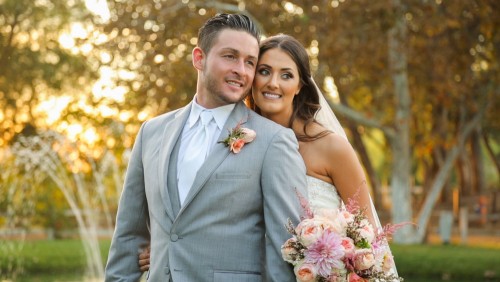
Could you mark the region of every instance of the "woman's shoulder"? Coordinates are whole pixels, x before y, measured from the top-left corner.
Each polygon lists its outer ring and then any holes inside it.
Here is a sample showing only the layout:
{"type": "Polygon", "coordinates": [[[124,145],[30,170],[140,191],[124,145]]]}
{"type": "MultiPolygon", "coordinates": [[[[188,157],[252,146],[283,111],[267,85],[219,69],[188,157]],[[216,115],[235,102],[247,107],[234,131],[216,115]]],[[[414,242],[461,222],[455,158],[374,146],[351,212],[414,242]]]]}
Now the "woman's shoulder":
{"type": "Polygon", "coordinates": [[[352,150],[352,147],[346,137],[340,135],[340,134],[330,131],[321,125],[317,124],[312,124],[308,129],[308,133],[313,136],[318,134],[320,135],[325,134],[319,138],[313,141],[312,145],[323,152],[329,154],[327,155],[341,153],[347,150],[352,150]]]}
{"type": "Polygon", "coordinates": [[[324,155],[330,158],[334,157],[335,158],[341,157],[347,153],[351,152],[353,149],[351,145],[345,137],[338,134],[334,132],[330,132],[317,140],[317,145],[324,155]]]}

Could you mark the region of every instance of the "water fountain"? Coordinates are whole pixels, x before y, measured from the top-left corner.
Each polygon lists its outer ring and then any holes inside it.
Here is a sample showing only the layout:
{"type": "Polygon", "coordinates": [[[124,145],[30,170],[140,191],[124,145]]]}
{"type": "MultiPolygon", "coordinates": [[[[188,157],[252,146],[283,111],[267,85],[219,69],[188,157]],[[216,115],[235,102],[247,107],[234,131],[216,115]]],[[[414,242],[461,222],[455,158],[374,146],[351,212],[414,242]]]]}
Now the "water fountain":
{"type": "MultiPolygon", "coordinates": [[[[19,192],[18,187],[24,185],[35,187],[48,180],[52,181],[63,194],[78,225],[78,234],[82,241],[86,257],[86,279],[96,280],[102,280],[104,273],[104,264],[101,258],[99,243],[99,230],[112,230],[113,223],[108,198],[110,194],[120,195],[123,179],[117,161],[110,152],[105,153],[97,163],[93,158],[78,150],[78,144],[71,142],[63,136],[53,131],[48,131],[35,136],[20,137],[16,143],[11,146],[9,156],[13,162],[9,173],[2,173],[2,177],[8,177],[12,180],[9,189],[14,194],[19,192]],[[87,171],[82,171],[83,164],[91,168],[87,171]],[[110,187],[115,191],[110,191],[110,187]]],[[[16,210],[14,205],[12,211],[16,210]]]]}

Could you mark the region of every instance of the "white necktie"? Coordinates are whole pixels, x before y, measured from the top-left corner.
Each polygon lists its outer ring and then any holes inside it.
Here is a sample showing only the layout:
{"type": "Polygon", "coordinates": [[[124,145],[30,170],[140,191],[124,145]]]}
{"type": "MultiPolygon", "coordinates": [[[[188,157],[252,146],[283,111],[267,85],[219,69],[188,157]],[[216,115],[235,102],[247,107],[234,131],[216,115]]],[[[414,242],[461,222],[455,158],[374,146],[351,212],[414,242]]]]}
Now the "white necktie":
{"type": "Polygon", "coordinates": [[[213,119],[212,112],[204,110],[200,115],[200,122],[196,125],[195,132],[187,144],[185,154],[181,162],[180,162],[178,183],[179,191],[179,197],[181,205],[182,205],[194,181],[196,175],[199,169],[205,160],[211,146],[211,135],[210,124],[213,119]]]}

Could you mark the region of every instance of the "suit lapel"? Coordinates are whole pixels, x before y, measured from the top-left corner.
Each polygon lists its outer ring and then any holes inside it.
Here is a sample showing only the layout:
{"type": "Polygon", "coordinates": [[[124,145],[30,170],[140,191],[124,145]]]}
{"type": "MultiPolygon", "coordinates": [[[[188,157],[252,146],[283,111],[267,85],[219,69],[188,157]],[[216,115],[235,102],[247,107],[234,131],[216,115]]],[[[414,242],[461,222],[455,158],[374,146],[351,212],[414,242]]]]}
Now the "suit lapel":
{"type": "Polygon", "coordinates": [[[191,103],[176,113],[174,118],[165,124],[162,141],[160,147],[159,155],[158,162],[159,160],[158,169],[160,194],[168,216],[169,216],[172,221],[175,219],[174,213],[172,207],[170,195],[167,192],[167,181],[166,177],[169,170],[170,156],[175,145],[180,136],[185,123],[190,113],[191,103]]]}
{"type": "MultiPolygon", "coordinates": [[[[183,212],[194,198],[201,190],[208,179],[226,158],[230,153],[229,148],[222,143],[216,143],[212,150],[198,172],[191,188],[181,209],[179,215],[183,212]]],[[[238,102],[226,122],[217,140],[221,141],[225,139],[229,132],[227,131],[235,127],[239,123],[245,123],[248,116],[248,109],[243,102],[238,102]]]]}

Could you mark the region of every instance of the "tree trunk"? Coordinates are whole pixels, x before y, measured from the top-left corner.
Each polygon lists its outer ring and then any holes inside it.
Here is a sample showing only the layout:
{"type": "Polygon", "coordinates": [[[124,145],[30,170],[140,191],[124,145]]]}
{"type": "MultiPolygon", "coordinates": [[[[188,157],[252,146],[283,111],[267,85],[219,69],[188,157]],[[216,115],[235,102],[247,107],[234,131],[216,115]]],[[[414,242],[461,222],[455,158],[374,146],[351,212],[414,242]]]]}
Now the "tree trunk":
{"type": "Polygon", "coordinates": [[[500,175],[500,154],[496,155],[490,143],[490,139],[488,137],[486,132],[483,132],[482,135],[483,141],[490,156],[492,161],[495,165],[498,175],[500,175]]]}
{"type": "MultiPolygon", "coordinates": [[[[394,126],[396,133],[394,137],[390,139],[393,159],[392,164],[391,189],[392,195],[392,218],[395,223],[406,222],[412,222],[412,217],[410,187],[411,156],[410,151],[410,128],[411,100],[408,79],[407,66],[408,68],[406,47],[407,37],[407,29],[405,17],[405,11],[406,9],[400,0],[392,0],[392,7],[395,14],[395,20],[394,24],[388,33],[389,63],[394,89],[396,104],[396,118],[394,126]]],[[[405,226],[398,231],[394,236],[395,243],[412,243],[411,239],[412,231],[411,226],[405,226]]]]}
{"type": "Polygon", "coordinates": [[[456,144],[451,148],[446,156],[443,164],[439,170],[435,178],[422,207],[418,219],[418,228],[413,237],[415,243],[421,243],[424,241],[428,223],[435,205],[445,185],[455,162],[458,158],[463,150],[465,142],[472,132],[480,123],[484,114],[484,109],[478,112],[472,119],[471,121],[464,126],[462,131],[458,135],[456,144]]]}
{"type": "Polygon", "coordinates": [[[481,140],[480,127],[472,133],[471,138],[471,151],[473,170],[474,185],[475,189],[480,195],[484,195],[486,192],[486,183],[484,167],[484,157],[483,153],[481,149],[481,140]]]}
{"type": "Polygon", "coordinates": [[[472,170],[469,153],[464,149],[459,154],[459,158],[457,163],[459,168],[460,191],[461,195],[466,196],[471,196],[475,195],[473,187],[472,170]]]}

